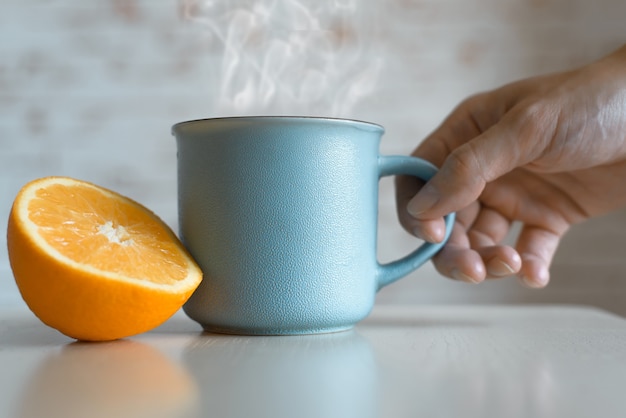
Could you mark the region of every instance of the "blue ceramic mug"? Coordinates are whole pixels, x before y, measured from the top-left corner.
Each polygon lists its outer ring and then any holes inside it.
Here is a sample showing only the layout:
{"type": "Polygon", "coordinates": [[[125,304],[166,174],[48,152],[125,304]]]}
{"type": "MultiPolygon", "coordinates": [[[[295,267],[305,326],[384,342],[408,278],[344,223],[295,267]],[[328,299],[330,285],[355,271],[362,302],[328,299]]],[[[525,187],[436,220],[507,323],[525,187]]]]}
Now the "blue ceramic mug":
{"type": "MultiPolygon", "coordinates": [[[[409,255],[387,264],[377,262],[376,244],[379,178],[404,173],[427,181],[437,169],[423,160],[407,156],[379,156],[379,145],[384,129],[378,125],[359,121],[327,118],[262,116],[206,119],[177,123],[172,129],[177,141],[178,159],[178,202],[180,237],[204,272],[204,279],[184,307],[185,313],[209,331],[238,334],[303,334],[338,331],[351,328],[370,313],[378,290],[408,274],[430,259],[444,245],[425,243],[409,255]]],[[[446,217],[446,240],[454,222],[454,213],[446,217]]]]}

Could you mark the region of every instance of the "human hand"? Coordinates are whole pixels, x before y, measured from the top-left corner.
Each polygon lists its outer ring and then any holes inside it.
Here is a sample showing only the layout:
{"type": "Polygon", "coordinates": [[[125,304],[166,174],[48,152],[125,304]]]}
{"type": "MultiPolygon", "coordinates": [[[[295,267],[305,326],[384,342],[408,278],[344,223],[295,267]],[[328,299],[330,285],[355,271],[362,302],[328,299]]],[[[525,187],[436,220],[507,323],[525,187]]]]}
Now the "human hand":
{"type": "Polygon", "coordinates": [[[576,70],[518,81],[493,91],[474,96],[461,103],[436,130],[419,145],[412,154],[440,166],[439,172],[423,187],[416,179],[404,176],[396,178],[397,204],[400,222],[411,233],[430,242],[440,242],[445,234],[444,215],[456,211],[457,219],[448,243],[433,259],[436,268],[443,275],[467,282],[479,283],[485,279],[517,275],[528,287],[543,287],[549,282],[549,267],[560,240],[572,225],[626,205],[626,45],[606,58],[576,70]],[[523,224],[515,248],[501,244],[515,220],[523,224]]]}

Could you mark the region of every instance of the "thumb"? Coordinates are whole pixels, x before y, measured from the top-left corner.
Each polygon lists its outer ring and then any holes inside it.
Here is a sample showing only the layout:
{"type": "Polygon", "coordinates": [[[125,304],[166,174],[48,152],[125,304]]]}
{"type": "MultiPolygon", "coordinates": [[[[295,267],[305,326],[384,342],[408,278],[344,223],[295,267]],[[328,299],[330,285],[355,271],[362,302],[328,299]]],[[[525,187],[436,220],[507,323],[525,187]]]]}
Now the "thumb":
{"type": "Polygon", "coordinates": [[[411,216],[420,220],[435,219],[464,208],[479,198],[486,184],[540,156],[545,146],[531,125],[536,124],[511,123],[510,117],[503,119],[480,135],[454,149],[445,159],[440,169],[408,203],[407,210],[411,216]]]}

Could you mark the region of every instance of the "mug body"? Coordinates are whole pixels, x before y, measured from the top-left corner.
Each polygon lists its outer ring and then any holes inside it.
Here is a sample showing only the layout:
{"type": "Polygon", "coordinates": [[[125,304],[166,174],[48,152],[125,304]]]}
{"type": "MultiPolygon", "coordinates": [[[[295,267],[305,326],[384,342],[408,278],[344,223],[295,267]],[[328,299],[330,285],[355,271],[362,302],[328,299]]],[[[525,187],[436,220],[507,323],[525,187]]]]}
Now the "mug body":
{"type": "Polygon", "coordinates": [[[204,272],[204,279],[184,307],[184,311],[207,330],[215,332],[245,334],[300,334],[339,331],[350,328],[368,314],[373,305],[377,286],[376,238],[378,197],[378,148],[383,129],[379,125],[340,119],[295,117],[233,117],[184,122],[174,126],[178,153],[178,199],[180,237],[204,272]]]}

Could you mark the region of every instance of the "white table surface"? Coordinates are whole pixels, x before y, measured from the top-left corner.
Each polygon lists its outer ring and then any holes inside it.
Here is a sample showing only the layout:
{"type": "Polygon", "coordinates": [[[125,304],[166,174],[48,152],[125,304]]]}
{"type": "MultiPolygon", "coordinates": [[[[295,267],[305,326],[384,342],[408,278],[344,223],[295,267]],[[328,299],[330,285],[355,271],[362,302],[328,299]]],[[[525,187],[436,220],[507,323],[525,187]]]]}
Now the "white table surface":
{"type": "Polygon", "coordinates": [[[322,418],[487,417],[626,417],[626,319],[595,309],[572,306],[377,306],[370,317],[349,332],[303,337],[255,337],[202,334],[200,327],[180,313],[153,332],[110,343],[78,343],[43,325],[24,307],[0,308],[0,417],[92,418],[157,417],[318,417],[322,418]]]}

